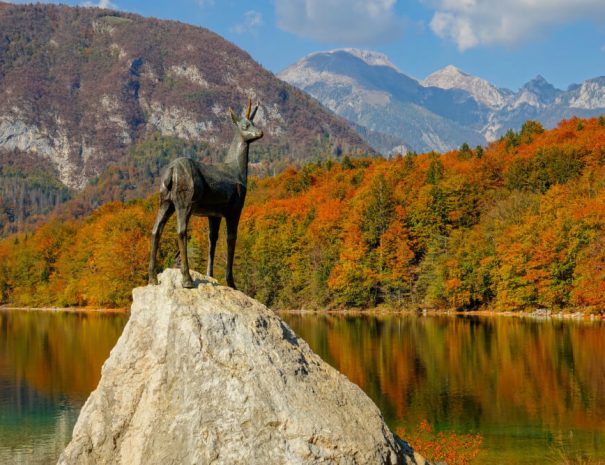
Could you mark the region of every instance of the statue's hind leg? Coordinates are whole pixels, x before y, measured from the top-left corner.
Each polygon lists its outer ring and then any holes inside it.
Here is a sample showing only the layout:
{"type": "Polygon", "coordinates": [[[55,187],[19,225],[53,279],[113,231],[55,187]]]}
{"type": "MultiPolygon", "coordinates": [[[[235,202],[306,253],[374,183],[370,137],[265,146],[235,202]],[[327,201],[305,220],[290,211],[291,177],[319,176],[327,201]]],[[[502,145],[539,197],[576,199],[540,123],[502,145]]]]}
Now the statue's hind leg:
{"type": "Polygon", "coordinates": [[[160,206],[152,232],[152,240],[149,267],[149,284],[157,284],[156,259],[159,243],[163,229],[167,221],[174,212],[174,205],[169,201],[163,201],[160,206]]]}
{"type": "Polygon", "coordinates": [[[178,242],[181,260],[181,264],[182,284],[184,288],[193,288],[194,286],[189,270],[187,250],[187,227],[191,212],[191,208],[176,206],[178,242]]]}

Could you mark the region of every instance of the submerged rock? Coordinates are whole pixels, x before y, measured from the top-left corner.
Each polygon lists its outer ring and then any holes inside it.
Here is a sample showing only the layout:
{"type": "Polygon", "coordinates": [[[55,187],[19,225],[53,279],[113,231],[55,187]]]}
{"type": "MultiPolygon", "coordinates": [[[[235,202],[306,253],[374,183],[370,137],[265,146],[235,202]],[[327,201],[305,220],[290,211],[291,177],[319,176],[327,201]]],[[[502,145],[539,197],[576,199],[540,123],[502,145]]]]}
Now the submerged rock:
{"type": "Polygon", "coordinates": [[[378,409],[364,393],[344,376],[324,362],[271,310],[240,292],[219,285],[213,280],[195,274],[197,289],[181,289],[179,270],[168,269],[160,275],[160,285],[134,289],[131,315],[122,335],[104,365],[100,382],[82,409],[70,442],[59,459],[58,465],[87,464],[157,465],[229,464],[361,464],[425,464],[424,460],[388,429],[378,409]]]}

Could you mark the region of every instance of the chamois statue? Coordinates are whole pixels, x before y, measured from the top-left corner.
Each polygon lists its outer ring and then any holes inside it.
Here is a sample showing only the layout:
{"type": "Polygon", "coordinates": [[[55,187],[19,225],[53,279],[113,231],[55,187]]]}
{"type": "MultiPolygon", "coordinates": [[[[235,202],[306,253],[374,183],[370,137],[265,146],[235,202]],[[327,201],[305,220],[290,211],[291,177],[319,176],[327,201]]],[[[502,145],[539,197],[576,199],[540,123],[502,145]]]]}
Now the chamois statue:
{"type": "Polygon", "coordinates": [[[229,108],[230,115],[236,131],[224,163],[216,164],[202,164],[185,157],[175,159],[170,163],[161,177],[160,198],[160,206],[152,232],[152,240],[149,267],[149,284],[157,284],[156,257],[161,235],[166,222],[175,211],[177,216],[177,228],[183,288],[190,288],[194,286],[189,270],[187,254],[187,229],[189,220],[192,214],[208,217],[209,250],[207,268],[207,275],[213,276],[214,258],[221,220],[225,217],[227,226],[227,249],[226,280],[229,287],[236,289],[232,271],[239,219],[244,204],[247,188],[249,144],[263,136],[263,131],[253,125],[253,121],[258,109],[258,104],[252,111],[252,104],[250,99],[245,116],[240,118],[229,108]]]}

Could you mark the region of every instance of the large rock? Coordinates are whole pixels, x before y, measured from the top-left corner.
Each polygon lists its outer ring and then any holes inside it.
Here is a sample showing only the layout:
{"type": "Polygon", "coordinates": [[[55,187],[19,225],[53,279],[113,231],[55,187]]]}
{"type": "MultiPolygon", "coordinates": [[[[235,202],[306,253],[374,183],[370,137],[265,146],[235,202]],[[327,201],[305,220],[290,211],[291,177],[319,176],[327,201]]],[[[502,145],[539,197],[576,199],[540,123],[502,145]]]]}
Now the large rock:
{"type": "Polygon", "coordinates": [[[84,464],[96,465],[109,464],[137,465],[240,464],[425,464],[424,460],[388,429],[378,409],[358,387],[323,361],[272,311],[240,292],[220,286],[214,281],[195,274],[197,289],[181,289],[179,271],[170,269],[160,274],[160,285],[134,289],[131,315],[122,335],[103,367],[101,381],[81,411],[71,441],[59,459],[59,465],[84,464]]]}

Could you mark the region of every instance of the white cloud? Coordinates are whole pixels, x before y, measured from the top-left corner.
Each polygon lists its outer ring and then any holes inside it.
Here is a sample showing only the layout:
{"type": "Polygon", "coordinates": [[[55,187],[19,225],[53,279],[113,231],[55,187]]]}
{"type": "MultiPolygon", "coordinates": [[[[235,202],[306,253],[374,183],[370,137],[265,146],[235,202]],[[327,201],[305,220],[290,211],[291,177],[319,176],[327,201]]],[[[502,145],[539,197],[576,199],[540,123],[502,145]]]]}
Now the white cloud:
{"type": "Polygon", "coordinates": [[[98,1],[100,2],[96,3],[89,1],[85,1],[82,5],[86,7],[95,7],[107,9],[118,9],[118,6],[109,0],[100,0],[98,1]]]}
{"type": "Polygon", "coordinates": [[[261,13],[254,10],[250,10],[244,13],[244,18],[243,22],[236,25],[230,28],[230,31],[239,34],[243,34],[249,32],[253,32],[257,30],[263,23],[263,19],[261,13]]]}
{"type": "Polygon", "coordinates": [[[424,0],[435,7],[436,11],[431,22],[431,28],[439,37],[454,41],[461,51],[480,45],[493,45],[497,44],[512,45],[536,37],[550,28],[560,24],[581,19],[605,20],[605,0],[432,0],[424,0]]]}
{"type": "Polygon", "coordinates": [[[403,24],[403,19],[398,17],[393,10],[397,0],[275,0],[276,12],[279,27],[283,30],[305,37],[326,42],[335,42],[343,44],[360,44],[394,40],[399,38],[403,24]]]}

